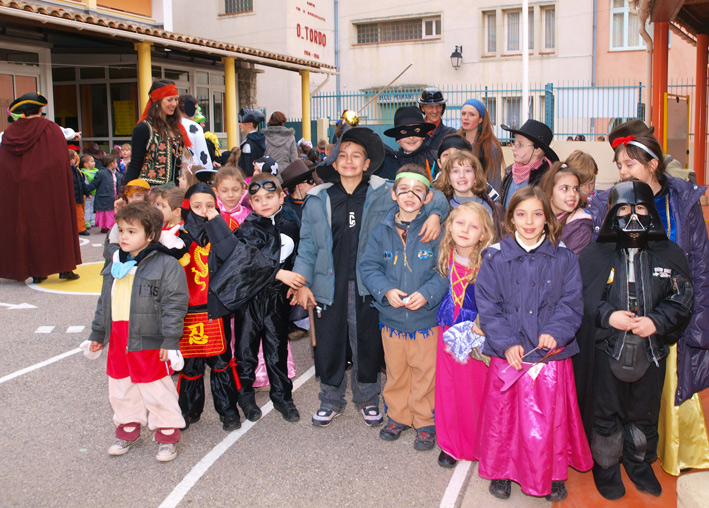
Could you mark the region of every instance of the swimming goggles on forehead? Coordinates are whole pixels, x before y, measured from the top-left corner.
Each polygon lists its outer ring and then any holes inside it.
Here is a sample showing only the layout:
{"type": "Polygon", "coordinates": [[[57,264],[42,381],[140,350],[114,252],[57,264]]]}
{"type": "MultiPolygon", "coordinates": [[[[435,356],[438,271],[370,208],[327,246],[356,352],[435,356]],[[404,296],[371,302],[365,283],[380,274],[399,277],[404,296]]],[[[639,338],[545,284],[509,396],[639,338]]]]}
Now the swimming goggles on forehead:
{"type": "Polygon", "coordinates": [[[248,187],[248,191],[249,195],[254,195],[262,188],[268,192],[277,192],[278,187],[277,187],[276,183],[270,180],[262,180],[264,181],[251,182],[248,187]]]}

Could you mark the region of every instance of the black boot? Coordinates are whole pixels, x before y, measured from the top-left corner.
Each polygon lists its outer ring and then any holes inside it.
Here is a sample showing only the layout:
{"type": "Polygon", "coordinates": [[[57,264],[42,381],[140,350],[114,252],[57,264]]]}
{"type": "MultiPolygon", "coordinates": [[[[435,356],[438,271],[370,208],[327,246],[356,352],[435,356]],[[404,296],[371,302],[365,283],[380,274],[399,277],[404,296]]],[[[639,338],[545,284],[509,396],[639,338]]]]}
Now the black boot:
{"type": "Polygon", "coordinates": [[[565,486],[565,481],[552,481],[552,486],[550,494],[544,497],[546,500],[552,502],[559,502],[563,500],[568,496],[568,492],[565,486]]]}
{"type": "Polygon", "coordinates": [[[623,464],[629,477],[639,491],[647,493],[657,497],[661,495],[662,491],[662,488],[654,473],[651,464],[647,462],[637,462],[629,459],[624,456],[623,459],[623,464]]]}
{"type": "Polygon", "coordinates": [[[625,489],[621,477],[620,464],[618,463],[608,468],[604,468],[594,462],[592,473],[595,485],[599,493],[605,498],[609,500],[619,499],[625,495],[625,489]]]}

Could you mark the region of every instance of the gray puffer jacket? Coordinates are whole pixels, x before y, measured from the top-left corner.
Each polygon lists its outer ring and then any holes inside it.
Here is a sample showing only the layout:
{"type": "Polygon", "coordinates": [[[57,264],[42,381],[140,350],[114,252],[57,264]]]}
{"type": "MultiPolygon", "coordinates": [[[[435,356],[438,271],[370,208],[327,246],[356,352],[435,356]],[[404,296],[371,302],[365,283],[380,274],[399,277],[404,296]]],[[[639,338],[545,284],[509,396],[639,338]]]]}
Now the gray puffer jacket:
{"type": "Polygon", "coordinates": [[[298,158],[295,137],[295,133],[294,129],[283,126],[270,126],[261,131],[265,136],[266,146],[265,155],[271,157],[277,161],[280,171],[298,158]]]}
{"type": "MultiPolygon", "coordinates": [[[[189,300],[188,288],[184,270],[178,261],[165,253],[154,250],[147,254],[137,266],[131,295],[128,346],[128,351],[135,351],[159,349],[179,350],[179,341],[183,334],[183,326],[189,300]]],[[[102,270],[103,282],[101,294],[98,302],[89,340],[101,343],[107,342],[111,334],[112,320],[112,291],[114,278],[111,272],[113,261],[102,270]]],[[[115,252],[113,260],[117,259],[119,252],[115,252]]]]}

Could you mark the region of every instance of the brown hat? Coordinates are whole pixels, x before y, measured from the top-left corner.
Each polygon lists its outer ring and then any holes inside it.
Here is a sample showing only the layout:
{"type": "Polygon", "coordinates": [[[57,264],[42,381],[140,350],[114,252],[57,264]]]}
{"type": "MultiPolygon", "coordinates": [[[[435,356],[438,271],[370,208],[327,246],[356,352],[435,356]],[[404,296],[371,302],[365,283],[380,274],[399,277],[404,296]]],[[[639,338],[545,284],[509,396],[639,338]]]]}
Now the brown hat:
{"type": "Polygon", "coordinates": [[[611,131],[608,136],[608,142],[612,146],[615,139],[622,137],[633,136],[637,137],[646,136],[652,136],[654,132],[654,126],[648,127],[641,119],[634,119],[627,122],[620,124],[611,131]]]}
{"type": "Polygon", "coordinates": [[[280,175],[283,180],[283,187],[287,188],[292,187],[306,180],[312,173],[315,169],[316,166],[308,167],[302,159],[297,159],[284,169],[282,170],[280,175]]]}

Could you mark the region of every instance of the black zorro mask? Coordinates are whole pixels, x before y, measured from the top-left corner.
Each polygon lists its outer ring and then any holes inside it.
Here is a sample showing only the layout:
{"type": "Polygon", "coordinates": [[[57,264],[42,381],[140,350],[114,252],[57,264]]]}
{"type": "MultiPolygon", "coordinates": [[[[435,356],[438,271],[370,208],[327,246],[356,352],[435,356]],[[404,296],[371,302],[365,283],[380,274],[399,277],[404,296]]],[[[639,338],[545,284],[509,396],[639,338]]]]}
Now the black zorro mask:
{"type": "Polygon", "coordinates": [[[649,240],[667,240],[664,228],[656,208],[653,192],[647,184],[637,181],[621,182],[612,188],[610,193],[607,212],[597,242],[615,242],[618,248],[645,248],[649,240]]]}

